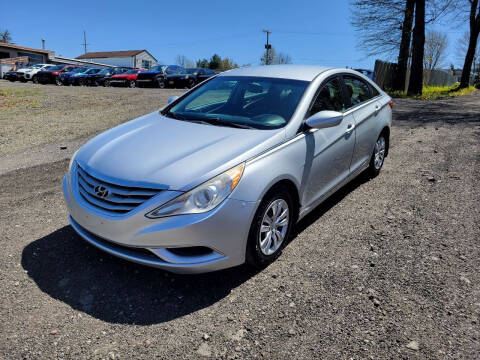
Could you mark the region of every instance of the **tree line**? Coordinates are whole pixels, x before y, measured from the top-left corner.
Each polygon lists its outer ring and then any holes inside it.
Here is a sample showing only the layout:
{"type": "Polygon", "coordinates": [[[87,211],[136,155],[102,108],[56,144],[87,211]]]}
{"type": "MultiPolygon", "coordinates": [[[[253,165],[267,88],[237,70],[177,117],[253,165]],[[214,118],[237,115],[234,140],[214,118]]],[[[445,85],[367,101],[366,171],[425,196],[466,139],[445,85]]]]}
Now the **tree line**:
{"type": "Polygon", "coordinates": [[[195,62],[189,60],[186,56],[182,55],[178,55],[175,59],[175,63],[186,68],[194,68],[192,67],[207,68],[216,71],[226,71],[231,69],[238,68],[238,64],[228,57],[222,58],[219,54],[215,54],[209,59],[205,58],[199,59],[195,62]]]}
{"type": "Polygon", "coordinates": [[[423,85],[423,68],[432,69],[439,65],[447,47],[446,35],[432,31],[426,33],[426,26],[432,24],[449,15],[458,22],[463,23],[467,22],[469,27],[467,44],[461,50],[465,50],[463,61],[463,70],[460,84],[460,88],[468,87],[472,69],[478,53],[478,42],[480,30],[480,5],[479,0],[354,0],[352,4],[352,24],[359,35],[359,46],[366,51],[367,55],[388,54],[397,54],[397,69],[394,81],[394,90],[403,90],[405,86],[408,65],[411,65],[408,93],[414,95],[422,94],[423,85]]]}

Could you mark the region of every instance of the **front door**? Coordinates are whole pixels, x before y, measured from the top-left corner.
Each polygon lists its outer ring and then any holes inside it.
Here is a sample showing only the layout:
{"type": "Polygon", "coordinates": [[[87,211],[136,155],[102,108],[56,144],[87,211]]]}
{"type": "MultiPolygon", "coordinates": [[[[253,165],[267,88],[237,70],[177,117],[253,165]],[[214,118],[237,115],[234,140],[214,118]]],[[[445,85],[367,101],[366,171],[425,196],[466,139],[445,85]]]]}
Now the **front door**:
{"type": "MultiPolygon", "coordinates": [[[[355,124],[353,114],[347,114],[339,125],[333,127],[321,129],[311,129],[306,132],[307,153],[306,166],[306,180],[302,194],[302,203],[306,210],[315,205],[330,191],[343,181],[349,174],[351,161],[355,145],[355,124]]],[[[322,110],[330,110],[343,113],[346,109],[346,103],[341,81],[339,77],[332,77],[322,84],[306,118],[322,110]]]]}

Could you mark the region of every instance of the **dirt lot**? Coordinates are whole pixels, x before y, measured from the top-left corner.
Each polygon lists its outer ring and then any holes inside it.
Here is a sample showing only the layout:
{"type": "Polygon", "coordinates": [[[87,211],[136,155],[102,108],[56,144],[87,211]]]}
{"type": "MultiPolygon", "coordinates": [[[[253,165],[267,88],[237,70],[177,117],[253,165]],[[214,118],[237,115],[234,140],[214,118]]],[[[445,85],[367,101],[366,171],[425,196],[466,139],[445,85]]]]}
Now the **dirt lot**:
{"type": "MultiPolygon", "coordinates": [[[[69,139],[86,137],[135,115],[158,108],[172,92],[157,90],[55,88],[43,86],[39,101],[41,108],[31,124],[29,108],[1,110],[0,199],[1,249],[0,254],[0,358],[123,359],[127,358],[196,359],[203,357],[226,359],[321,359],[408,358],[417,359],[460,358],[469,359],[480,358],[480,172],[480,93],[461,98],[432,101],[399,100],[395,102],[391,150],[381,175],[373,180],[358,179],[339,192],[300,223],[296,235],[277,262],[258,274],[241,268],[199,276],[179,276],[125,262],[102,253],[79,239],[68,224],[60,186],[69,161],[54,145],[69,139]],[[25,168],[13,171],[10,159],[22,159],[25,168]],[[35,152],[43,152],[43,158],[35,158],[35,152]]],[[[31,85],[15,85],[16,88],[36,88],[31,85]]],[[[0,90],[11,85],[1,81],[0,90]]]]}

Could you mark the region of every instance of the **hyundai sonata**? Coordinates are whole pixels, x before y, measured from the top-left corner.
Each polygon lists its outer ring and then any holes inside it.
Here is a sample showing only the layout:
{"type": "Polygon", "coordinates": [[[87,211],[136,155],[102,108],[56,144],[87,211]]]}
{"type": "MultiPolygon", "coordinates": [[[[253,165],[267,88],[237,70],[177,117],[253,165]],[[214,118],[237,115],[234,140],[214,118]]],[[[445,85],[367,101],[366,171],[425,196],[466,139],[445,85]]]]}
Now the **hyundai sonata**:
{"type": "Polygon", "coordinates": [[[374,177],[378,174],[388,153],[392,108],[391,99],[370,79],[353,70],[313,66],[276,65],[236,69],[208,79],[178,98],[171,98],[164,108],[106,131],[86,143],[72,158],[68,172],[63,181],[63,191],[69,209],[71,225],[82,238],[104,251],[127,260],[180,273],[195,273],[212,271],[247,263],[257,267],[266,266],[279,256],[297,222],[339,188],[364,171],[374,177]]]}

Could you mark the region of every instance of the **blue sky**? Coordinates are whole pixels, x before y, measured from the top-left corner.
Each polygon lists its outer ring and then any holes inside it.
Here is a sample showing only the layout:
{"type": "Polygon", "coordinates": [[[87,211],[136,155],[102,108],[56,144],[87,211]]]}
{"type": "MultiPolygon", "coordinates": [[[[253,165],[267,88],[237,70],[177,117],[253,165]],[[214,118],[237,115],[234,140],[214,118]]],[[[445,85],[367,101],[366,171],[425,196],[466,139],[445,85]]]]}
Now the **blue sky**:
{"type": "MultiPolygon", "coordinates": [[[[4,6],[0,14],[0,29],[9,29],[16,44],[31,47],[41,48],[41,38],[46,39],[46,48],[55,51],[58,56],[74,57],[83,54],[83,29],[87,32],[88,51],[99,51],[147,49],[162,63],[173,63],[176,55],[184,55],[190,59],[209,58],[214,53],[232,58],[239,64],[258,64],[264,48],[265,36],[261,29],[271,29],[271,42],[277,51],[289,54],[295,64],[321,64],[329,66],[373,68],[375,58],[367,58],[363,52],[357,49],[356,35],[350,23],[349,0],[287,0],[199,1],[150,1],[136,2],[121,0],[113,1],[105,0],[55,3],[27,0],[15,5],[4,6]]],[[[449,34],[450,53],[454,53],[456,40],[462,36],[467,26],[452,29],[440,24],[435,28],[449,34]]],[[[452,54],[448,60],[457,64],[457,57],[452,54]]]]}

